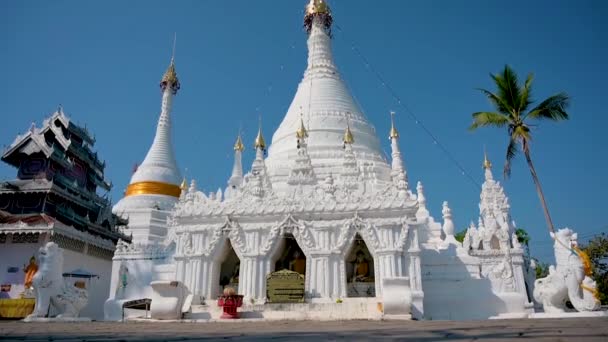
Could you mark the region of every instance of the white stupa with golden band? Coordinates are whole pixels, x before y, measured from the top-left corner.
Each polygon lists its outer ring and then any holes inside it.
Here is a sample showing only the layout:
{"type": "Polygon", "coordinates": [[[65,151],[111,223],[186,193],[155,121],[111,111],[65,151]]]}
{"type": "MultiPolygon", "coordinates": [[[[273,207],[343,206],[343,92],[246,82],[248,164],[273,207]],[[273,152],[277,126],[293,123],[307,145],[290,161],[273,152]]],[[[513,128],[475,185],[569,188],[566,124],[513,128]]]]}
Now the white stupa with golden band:
{"type": "MultiPolygon", "coordinates": [[[[175,68],[174,60],[172,57],[170,64],[162,78],[160,84],[162,95],[162,103],[155,136],[152,144],[144,160],[134,172],[121,200],[113,208],[114,212],[129,219],[129,226],[134,235],[134,241],[144,240],[142,241],[155,240],[153,230],[143,229],[160,213],[151,213],[151,211],[169,212],[176,203],[182,191],[181,184],[183,180],[176,162],[171,136],[171,116],[173,99],[180,87],[175,68]],[[136,228],[142,226],[141,232],[136,228]]],[[[160,226],[157,230],[164,232],[166,228],[160,226]]]]}

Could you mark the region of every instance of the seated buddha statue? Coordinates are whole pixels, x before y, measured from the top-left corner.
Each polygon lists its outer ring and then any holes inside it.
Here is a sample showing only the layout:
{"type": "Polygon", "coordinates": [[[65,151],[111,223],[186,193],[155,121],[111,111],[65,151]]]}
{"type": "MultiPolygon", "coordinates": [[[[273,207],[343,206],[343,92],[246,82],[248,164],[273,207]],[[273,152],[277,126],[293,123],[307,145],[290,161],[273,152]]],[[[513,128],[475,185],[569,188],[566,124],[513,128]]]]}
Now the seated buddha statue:
{"type": "Polygon", "coordinates": [[[232,276],[231,275],[230,282],[232,284],[238,284],[239,282],[240,263],[241,262],[237,262],[235,265],[232,276]]]}
{"type": "Polygon", "coordinates": [[[354,263],[353,274],[352,282],[364,282],[368,280],[369,266],[364,254],[361,250],[356,253],[356,259],[354,263]]]}
{"type": "Polygon", "coordinates": [[[296,250],[293,255],[293,259],[289,264],[289,269],[298,273],[304,275],[306,270],[306,261],[305,259],[298,250],[296,250]]]}
{"type": "Polygon", "coordinates": [[[29,289],[32,287],[32,283],[34,275],[36,274],[38,270],[38,266],[36,262],[36,260],[34,256],[32,256],[29,261],[29,263],[23,270],[25,274],[24,283],[25,289],[29,289]]]}

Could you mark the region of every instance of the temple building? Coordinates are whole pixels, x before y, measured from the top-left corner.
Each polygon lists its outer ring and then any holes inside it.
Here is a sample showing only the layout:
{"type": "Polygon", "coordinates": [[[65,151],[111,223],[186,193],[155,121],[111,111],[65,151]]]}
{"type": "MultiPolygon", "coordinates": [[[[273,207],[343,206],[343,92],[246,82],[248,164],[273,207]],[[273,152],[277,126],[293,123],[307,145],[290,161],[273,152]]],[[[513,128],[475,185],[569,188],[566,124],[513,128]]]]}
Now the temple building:
{"type": "Polygon", "coordinates": [[[185,310],[187,318],[216,318],[217,311],[215,301],[228,286],[244,296],[243,316],[269,318],[284,317],[275,303],[292,302],[290,317],[321,319],[380,318],[389,313],[395,301],[404,300],[412,317],[423,319],[468,319],[501,316],[526,316],[533,307],[525,286],[523,249],[517,242],[510,216],[508,201],[500,184],[493,180],[488,161],[485,168],[486,178],[481,196],[479,226],[470,228],[464,245],[455,239],[451,210],[444,201],[441,224],[428,212],[422,183],[412,188],[400,148],[400,136],[393,121],[389,133],[391,160],[384,157],[378,135],[349,92],[333,59],[331,42],[332,12],[325,0],[311,0],[305,8],[304,25],[308,38],[308,65],[285,116],[268,146],[261,125],[252,146],[256,154],[248,172],[243,171],[242,156],[247,147],[239,135],[234,146],[234,163],[224,191],[206,194],[198,190],[195,181],[181,187],[170,138],[171,99],[179,87],[173,63],[161,83],[163,105],[155,139],[146,159],[134,175],[123,199],[114,208],[115,212],[128,217],[133,234],[133,244],[119,242],[114,259],[112,287],[106,306],[106,319],[120,319],[122,303],[152,297],[152,305],[178,305],[182,310],[183,295],[157,288],[163,281],[188,288],[192,307],[185,310]],[[299,274],[303,280],[302,298],[295,298],[297,291],[290,292],[290,299],[268,284],[278,275],[299,274]]]}
{"type": "Polygon", "coordinates": [[[36,255],[40,247],[52,240],[65,250],[63,268],[66,272],[77,270],[83,278],[92,278],[79,285],[89,287],[89,305],[83,310],[83,314],[99,319],[103,317],[102,305],[110,285],[111,263],[116,244],[120,240],[131,241],[129,237],[120,232],[119,227],[127,225],[126,221],[112,214],[107,194],[113,185],[104,178],[105,164],[92,149],[96,141],[86,129],[73,123],[60,107],[54,114],[44,120],[40,128],[33,124],[27,132],[18,136],[2,155],[2,161],[17,168],[17,179],[0,183],[0,281],[9,292],[3,296],[11,298],[31,297],[31,279],[37,268],[36,255]],[[99,195],[97,189],[105,191],[106,195],[99,195]]]}

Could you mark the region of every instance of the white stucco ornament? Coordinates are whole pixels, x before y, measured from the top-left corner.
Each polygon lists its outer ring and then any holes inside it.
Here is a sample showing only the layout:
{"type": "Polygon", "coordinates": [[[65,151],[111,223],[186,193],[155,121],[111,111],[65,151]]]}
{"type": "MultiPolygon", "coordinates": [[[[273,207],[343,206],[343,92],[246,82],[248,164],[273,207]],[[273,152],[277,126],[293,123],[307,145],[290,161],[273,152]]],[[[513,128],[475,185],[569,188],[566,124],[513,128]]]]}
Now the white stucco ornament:
{"type": "Polygon", "coordinates": [[[35,321],[39,318],[45,318],[48,314],[51,305],[59,314],[53,319],[62,320],[77,319],[81,310],[85,307],[88,301],[88,294],[86,290],[78,288],[70,284],[66,284],[62,276],[63,254],[61,249],[53,242],[48,242],[45,246],[41,247],[39,251],[38,259],[40,263],[40,267],[33,279],[33,285],[35,294],[36,302],[33,313],[24,319],[24,321],[35,321]]]}
{"type": "Polygon", "coordinates": [[[549,274],[546,278],[537,279],[535,283],[534,297],[538,302],[542,303],[546,313],[562,313],[568,311],[565,303],[569,300],[577,311],[582,312],[599,310],[601,304],[597,297],[597,290],[596,283],[589,276],[590,270],[586,268],[581,257],[575,253],[582,253],[578,250],[574,251],[577,245],[577,234],[565,227],[550,235],[554,238],[554,250],[556,261],[556,265],[549,268],[549,274]]]}

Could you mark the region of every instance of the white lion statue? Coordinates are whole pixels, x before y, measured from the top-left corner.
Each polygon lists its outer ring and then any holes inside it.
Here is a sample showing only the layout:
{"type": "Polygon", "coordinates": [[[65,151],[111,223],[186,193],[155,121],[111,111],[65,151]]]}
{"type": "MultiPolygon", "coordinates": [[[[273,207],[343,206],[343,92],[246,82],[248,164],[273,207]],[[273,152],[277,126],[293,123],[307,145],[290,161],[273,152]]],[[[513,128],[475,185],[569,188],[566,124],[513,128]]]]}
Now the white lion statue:
{"type": "Polygon", "coordinates": [[[589,261],[583,253],[577,249],[577,234],[566,228],[550,234],[554,240],[554,250],[556,261],[556,266],[549,266],[549,276],[535,280],[534,296],[535,300],[543,304],[544,309],[546,313],[561,313],[567,311],[566,302],[569,300],[577,311],[595,311],[600,309],[601,304],[597,297],[597,289],[595,281],[590,277],[591,273],[589,261]]]}
{"type": "Polygon", "coordinates": [[[40,248],[38,258],[40,266],[32,281],[35,295],[35,307],[33,313],[26,318],[26,320],[47,316],[51,305],[59,312],[57,318],[77,318],[81,309],[85,307],[88,301],[88,294],[86,290],[78,288],[70,284],[66,284],[62,276],[63,256],[62,250],[53,242],[48,242],[46,245],[40,248]]]}

